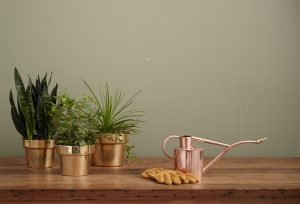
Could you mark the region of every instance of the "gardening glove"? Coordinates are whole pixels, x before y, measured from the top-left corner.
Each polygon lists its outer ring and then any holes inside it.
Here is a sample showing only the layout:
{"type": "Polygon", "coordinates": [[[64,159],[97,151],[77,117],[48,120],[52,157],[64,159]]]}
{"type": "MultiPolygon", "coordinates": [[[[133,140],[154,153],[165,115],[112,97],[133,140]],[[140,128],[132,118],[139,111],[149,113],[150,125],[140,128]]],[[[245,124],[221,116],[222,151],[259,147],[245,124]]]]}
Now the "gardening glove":
{"type": "Polygon", "coordinates": [[[184,173],[177,170],[172,170],[161,168],[151,168],[153,169],[148,169],[143,172],[142,172],[141,176],[146,179],[152,179],[161,184],[165,184],[169,185],[173,184],[180,185],[178,184],[196,183],[199,181],[197,177],[191,173],[190,172],[184,173]]]}

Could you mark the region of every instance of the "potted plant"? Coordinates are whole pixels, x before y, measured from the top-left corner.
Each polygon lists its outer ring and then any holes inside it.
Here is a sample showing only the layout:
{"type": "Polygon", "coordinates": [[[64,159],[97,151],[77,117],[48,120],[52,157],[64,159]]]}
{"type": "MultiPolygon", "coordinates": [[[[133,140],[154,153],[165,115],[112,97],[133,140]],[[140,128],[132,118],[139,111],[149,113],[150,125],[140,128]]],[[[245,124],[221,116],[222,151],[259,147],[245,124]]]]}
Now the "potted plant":
{"type": "MultiPolygon", "coordinates": [[[[138,133],[140,132],[139,124],[143,121],[139,119],[143,115],[143,111],[129,110],[128,109],[134,101],[134,98],[141,92],[139,91],[127,100],[124,100],[125,94],[118,90],[113,93],[110,92],[107,82],[105,88],[100,87],[100,95],[97,96],[90,86],[83,80],[92,95],[90,98],[92,105],[91,111],[88,115],[91,127],[94,133],[96,140],[95,149],[95,153],[92,157],[92,164],[96,166],[120,166],[124,165],[125,159],[125,147],[128,142],[128,135],[138,133]]],[[[132,147],[131,148],[126,150],[131,151],[132,147]]]]}
{"type": "Polygon", "coordinates": [[[90,166],[91,156],[94,152],[95,146],[94,147],[95,139],[91,133],[90,128],[88,124],[88,119],[84,114],[87,110],[88,106],[88,102],[85,98],[81,99],[79,98],[73,99],[65,92],[57,96],[57,103],[52,106],[51,114],[53,119],[52,124],[54,128],[54,137],[56,142],[56,146],[57,152],[60,156],[60,166],[62,175],[73,176],[81,176],[88,175],[90,166]]]}
{"type": "Polygon", "coordinates": [[[55,97],[57,93],[58,84],[55,85],[50,94],[49,94],[48,90],[51,80],[51,75],[49,81],[47,79],[47,72],[41,80],[39,77],[35,80],[35,84],[33,84],[30,77],[26,89],[23,83],[23,81],[16,67],[14,70],[14,78],[17,95],[17,100],[15,105],[12,91],[10,90],[9,100],[11,105],[11,116],[16,129],[22,135],[23,141],[23,146],[25,150],[27,166],[33,168],[47,168],[53,166],[54,156],[54,141],[51,134],[52,129],[51,124],[51,118],[48,113],[50,112],[51,103],[55,103],[55,97]]]}

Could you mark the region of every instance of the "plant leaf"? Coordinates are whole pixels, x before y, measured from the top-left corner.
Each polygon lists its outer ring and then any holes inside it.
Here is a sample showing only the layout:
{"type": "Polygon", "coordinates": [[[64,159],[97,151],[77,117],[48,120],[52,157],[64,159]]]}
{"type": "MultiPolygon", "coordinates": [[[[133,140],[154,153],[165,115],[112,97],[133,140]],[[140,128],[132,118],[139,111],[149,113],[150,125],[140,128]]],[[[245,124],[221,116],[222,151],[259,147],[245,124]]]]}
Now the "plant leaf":
{"type": "Polygon", "coordinates": [[[26,123],[27,134],[30,140],[32,137],[32,133],[30,127],[31,117],[30,112],[30,108],[28,102],[27,96],[22,79],[17,69],[15,67],[14,72],[15,84],[21,108],[23,114],[25,119],[26,123]]]}
{"type": "Polygon", "coordinates": [[[49,81],[47,85],[49,87],[50,84],[52,79],[52,73],[51,71],[49,81]]]}
{"type": "Polygon", "coordinates": [[[14,110],[12,106],[11,109],[11,114],[13,122],[15,126],[15,127],[20,134],[21,134],[23,138],[27,138],[27,135],[26,130],[25,128],[25,133],[23,130],[20,125],[19,121],[18,120],[18,114],[15,109],[14,110]]]}
{"type": "MultiPolygon", "coordinates": [[[[25,129],[26,127],[26,122],[23,114],[21,108],[20,104],[19,97],[17,97],[17,101],[18,113],[20,116],[22,120],[22,124],[23,122],[25,129]]],[[[26,129],[25,130],[26,132],[26,129]]]]}
{"type": "Polygon", "coordinates": [[[26,90],[27,97],[29,109],[30,111],[30,120],[25,124],[27,124],[27,128],[30,134],[28,135],[31,135],[31,139],[29,136],[29,140],[30,138],[31,140],[34,135],[36,123],[36,113],[33,101],[31,89],[30,83],[29,83],[26,90]]]}
{"type": "Polygon", "coordinates": [[[32,96],[35,109],[37,108],[38,96],[37,90],[33,83],[32,84],[31,78],[29,78],[29,82],[31,89],[32,96]]]}
{"type": "Polygon", "coordinates": [[[48,87],[47,82],[47,72],[41,81],[41,86],[42,90],[46,87],[48,87]]]}
{"type": "Polygon", "coordinates": [[[11,114],[13,122],[18,132],[25,138],[27,137],[26,128],[24,123],[23,122],[23,121],[18,113],[17,109],[14,102],[12,91],[10,89],[9,101],[10,99],[11,109],[11,114]]]}
{"type": "Polygon", "coordinates": [[[85,84],[89,90],[92,94],[96,102],[97,106],[102,113],[102,107],[100,101],[99,102],[98,98],[94,92],[84,79],[82,79],[85,84]]]}
{"type": "Polygon", "coordinates": [[[53,89],[50,94],[50,99],[52,103],[56,103],[57,89],[58,91],[58,84],[56,83],[55,87],[53,89]]]}
{"type": "Polygon", "coordinates": [[[45,106],[43,100],[44,99],[40,96],[39,95],[37,110],[37,121],[39,128],[41,132],[42,137],[45,139],[48,137],[48,118],[46,112],[45,106]]]}

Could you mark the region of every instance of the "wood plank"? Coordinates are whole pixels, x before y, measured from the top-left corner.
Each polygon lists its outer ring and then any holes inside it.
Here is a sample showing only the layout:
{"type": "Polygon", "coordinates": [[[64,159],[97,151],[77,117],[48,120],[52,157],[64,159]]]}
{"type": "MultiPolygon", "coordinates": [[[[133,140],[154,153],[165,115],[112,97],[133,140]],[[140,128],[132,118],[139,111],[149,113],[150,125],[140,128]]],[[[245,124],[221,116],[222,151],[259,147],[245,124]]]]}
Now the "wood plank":
{"type": "MultiPolygon", "coordinates": [[[[282,201],[293,203],[300,203],[300,158],[224,158],[212,168],[198,184],[174,185],[161,185],[149,180],[143,179],[139,175],[145,168],[157,167],[172,168],[172,161],[165,158],[142,158],[137,162],[129,166],[109,168],[105,167],[92,167],[90,176],[76,177],[61,176],[57,163],[53,169],[30,169],[26,167],[24,158],[0,158],[0,203],[17,203],[25,201],[34,201],[38,203],[54,201],[57,202],[88,202],[92,203],[101,200],[114,203],[121,200],[131,202],[148,201],[155,200],[156,203],[168,201],[172,203],[186,202],[221,203],[237,203],[249,201],[257,203],[266,203],[270,202],[275,203],[282,201]]],[[[205,160],[206,164],[209,159],[205,160]]]]}

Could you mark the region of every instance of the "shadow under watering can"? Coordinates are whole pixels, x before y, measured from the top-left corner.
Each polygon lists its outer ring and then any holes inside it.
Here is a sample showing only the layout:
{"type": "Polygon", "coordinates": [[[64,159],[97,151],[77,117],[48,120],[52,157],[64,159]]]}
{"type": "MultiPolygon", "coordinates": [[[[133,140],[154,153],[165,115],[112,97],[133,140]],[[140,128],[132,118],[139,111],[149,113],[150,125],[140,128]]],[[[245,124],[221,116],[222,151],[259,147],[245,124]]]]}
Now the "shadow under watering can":
{"type": "Polygon", "coordinates": [[[265,138],[256,140],[248,140],[236,142],[231,145],[198,137],[186,135],[180,136],[175,135],[171,135],[164,140],[162,147],[164,154],[168,157],[174,160],[174,169],[184,172],[191,172],[196,175],[200,180],[206,172],[228,151],[233,148],[241,144],[251,143],[258,144],[268,139],[269,138],[265,138]],[[216,145],[225,147],[225,149],[218,155],[208,164],[205,167],[203,162],[204,158],[204,151],[203,149],[192,146],[192,141],[197,141],[216,145]],[[167,152],[165,146],[167,141],[172,138],[179,138],[179,147],[174,150],[174,157],[170,156],[167,152]]]}

